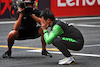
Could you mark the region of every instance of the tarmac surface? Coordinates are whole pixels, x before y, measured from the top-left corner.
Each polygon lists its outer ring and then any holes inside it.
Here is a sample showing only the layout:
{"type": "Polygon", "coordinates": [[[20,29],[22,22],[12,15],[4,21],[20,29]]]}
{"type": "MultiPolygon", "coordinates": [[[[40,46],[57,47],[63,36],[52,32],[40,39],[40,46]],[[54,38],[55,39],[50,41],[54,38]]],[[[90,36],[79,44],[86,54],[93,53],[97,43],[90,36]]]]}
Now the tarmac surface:
{"type": "MultiPolygon", "coordinates": [[[[9,32],[13,29],[13,26],[15,21],[0,21],[0,67],[68,67],[66,66],[71,67],[99,67],[100,65],[100,19],[80,19],[82,20],[76,19],[76,20],[63,20],[68,22],[70,23],[80,30],[82,33],[85,41],[83,49],[80,51],[70,51],[74,57],[76,61],[75,64],[69,65],[59,65],[57,64],[59,60],[64,58],[64,57],[52,44],[48,45],[47,46],[47,50],[51,53],[53,57],[46,56],[42,56],[41,53],[41,44],[40,37],[36,39],[20,40],[22,41],[16,40],[15,41],[14,46],[12,50],[12,58],[2,58],[2,54],[7,50],[7,36],[9,32]]],[[[67,19],[66,18],[61,18],[61,20],[63,19],[67,19]]],[[[72,17],[71,19],[73,19],[72,17]]],[[[49,28],[48,30],[50,30],[49,28]]],[[[68,19],[70,18],[67,18],[68,19]]]]}

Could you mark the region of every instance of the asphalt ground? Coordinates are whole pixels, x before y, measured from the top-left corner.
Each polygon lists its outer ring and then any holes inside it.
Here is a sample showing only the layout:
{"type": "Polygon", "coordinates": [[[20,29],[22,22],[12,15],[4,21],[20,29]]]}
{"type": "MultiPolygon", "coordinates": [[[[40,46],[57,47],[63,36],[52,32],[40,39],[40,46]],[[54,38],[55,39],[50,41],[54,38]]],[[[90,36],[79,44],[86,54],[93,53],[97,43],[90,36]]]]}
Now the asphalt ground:
{"type": "MultiPolygon", "coordinates": [[[[20,40],[22,41],[15,40],[14,46],[12,50],[12,58],[2,58],[2,54],[7,50],[7,37],[8,33],[12,30],[14,23],[14,21],[0,21],[1,25],[0,23],[0,67],[68,67],[66,66],[71,67],[99,67],[100,65],[100,19],[83,19],[79,20],[63,20],[66,21],[73,24],[73,25],[81,31],[84,37],[85,42],[84,45],[83,49],[80,51],[71,51],[70,49],[70,51],[74,57],[76,61],[75,64],[69,65],[59,65],[57,64],[59,60],[64,58],[64,57],[52,44],[48,45],[47,46],[47,50],[51,53],[53,57],[43,56],[41,54],[41,46],[40,37],[36,39],[20,40]]],[[[60,19],[64,19],[66,18],[62,18],[60,19]]],[[[72,17],[71,19],[73,19],[72,17]]]]}

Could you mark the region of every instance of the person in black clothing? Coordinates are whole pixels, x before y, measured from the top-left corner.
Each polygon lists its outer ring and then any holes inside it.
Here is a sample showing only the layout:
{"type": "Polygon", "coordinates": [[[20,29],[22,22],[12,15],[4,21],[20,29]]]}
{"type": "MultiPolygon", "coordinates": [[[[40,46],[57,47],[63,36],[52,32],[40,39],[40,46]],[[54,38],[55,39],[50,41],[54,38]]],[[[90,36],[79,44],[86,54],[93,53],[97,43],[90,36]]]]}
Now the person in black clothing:
{"type": "Polygon", "coordinates": [[[39,26],[37,26],[37,21],[40,25],[40,19],[38,18],[41,12],[39,9],[35,9],[34,4],[35,6],[35,1],[34,3],[32,2],[26,2],[26,4],[22,1],[23,2],[20,2],[18,10],[18,15],[19,15],[14,25],[14,30],[13,30],[9,33],[7,38],[8,46],[8,50],[3,54],[3,58],[10,57],[11,57],[12,50],[11,50],[14,43],[14,40],[22,40],[29,39],[33,39],[37,38],[41,36],[42,48],[42,55],[46,55],[47,57],[47,55],[52,56],[51,54],[47,52],[46,48],[46,44],[43,37],[43,31],[41,27],[39,26]],[[28,10],[26,10],[25,5],[26,6],[29,8],[28,10]],[[28,12],[28,11],[29,10],[30,10],[31,7],[32,9],[32,11],[28,12]],[[35,16],[36,18],[37,19],[34,18],[35,16]],[[27,12],[25,12],[25,11],[27,11],[27,12]]]}
{"type": "Polygon", "coordinates": [[[59,60],[58,64],[71,64],[75,62],[74,58],[73,57],[69,51],[68,49],[78,51],[82,49],[84,44],[84,40],[83,36],[79,30],[69,23],[63,21],[57,20],[55,20],[55,18],[52,12],[47,9],[43,11],[42,11],[40,15],[41,19],[41,25],[44,33],[44,37],[45,41],[47,44],[51,44],[51,43],[60,50],[65,57],[64,59],[60,60],[59,60]],[[52,32],[48,33],[47,28],[50,27],[51,27],[51,31],[52,32]]]}

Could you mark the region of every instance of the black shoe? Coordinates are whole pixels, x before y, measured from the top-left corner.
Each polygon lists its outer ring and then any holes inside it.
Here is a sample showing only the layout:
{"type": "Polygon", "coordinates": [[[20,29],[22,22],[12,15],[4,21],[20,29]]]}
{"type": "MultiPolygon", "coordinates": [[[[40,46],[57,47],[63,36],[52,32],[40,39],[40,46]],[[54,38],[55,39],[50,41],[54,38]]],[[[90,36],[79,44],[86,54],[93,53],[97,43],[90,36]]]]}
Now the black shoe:
{"type": "Polygon", "coordinates": [[[4,58],[5,58],[9,57],[10,59],[11,55],[11,51],[7,52],[6,52],[1,56],[4,58]]]}
{"type": "Polygon", "coordinates": [[[46,49],[44,50],[42,50],[42,55],[53,57],[52,56],[46,49]]]}

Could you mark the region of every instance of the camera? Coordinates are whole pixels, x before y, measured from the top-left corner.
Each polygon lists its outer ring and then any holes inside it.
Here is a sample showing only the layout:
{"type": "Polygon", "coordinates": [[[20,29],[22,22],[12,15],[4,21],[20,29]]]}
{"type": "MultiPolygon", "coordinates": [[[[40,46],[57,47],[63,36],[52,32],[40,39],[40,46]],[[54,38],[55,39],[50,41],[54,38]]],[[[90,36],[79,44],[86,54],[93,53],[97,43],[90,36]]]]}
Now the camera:
{"type": "Polygon", "coordinates": [[[33,7],[34,2],[32,1],[23,1],[19,3],[19,7],[23,9],[23,8],[25,9],[21,12],[25,15],[31,15],[33,10],[32,5],[33,7]],[[30,5],[32,7],[27,6],[30,5]]]}
{"type": "Polygon", "coordinates": [[[11,17],[13,18],[12,12],[14,9],[15,14],[17,14],[18,8],[19,7],[23,9],[24,7],[24,10],[22,12],[25,14],[23,15],[28,15],[32,14],[33,8],[31,7],[27,7],[27,5],[29,5],[33,6],[35,0],[29,0],[31,1],[27,0],[29,1],[23,0],[12,0],[11,11],[9,12],[11,17]]]}
{"type": "Polygon", "coordinates": [[[33,10],[33,8],[31,7],[24,7],[26,8],[22,11],[24,15],[31,15],[33,10]]]}

